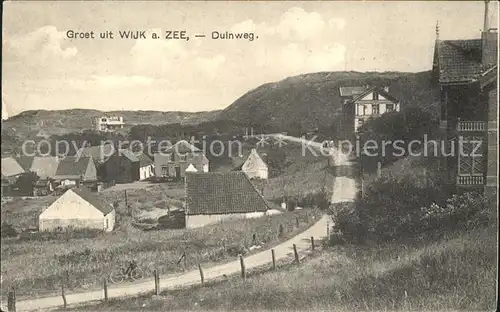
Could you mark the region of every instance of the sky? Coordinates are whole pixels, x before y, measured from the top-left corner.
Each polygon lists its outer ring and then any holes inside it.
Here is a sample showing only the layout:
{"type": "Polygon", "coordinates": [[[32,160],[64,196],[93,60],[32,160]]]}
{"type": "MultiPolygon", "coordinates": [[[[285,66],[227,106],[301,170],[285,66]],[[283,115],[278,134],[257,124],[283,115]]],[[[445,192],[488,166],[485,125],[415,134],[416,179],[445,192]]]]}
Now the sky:
{"type": "MultiPolygon", "coordinates": [[[[293,75],[324,71],[394,71],[415,72],[431,70],[437,20],[439,25],[441,39],[479,39],[484,17],[484,3],[480,1],[468,2],[464,1],[350,2],[202,2],[130,2],[84,2],[15,1],[3,3],[2,82],[2,112],[11,116],[26,110],[39,109],[55,110],[77,108],[105,110],[203,111],[225,108],[248,91],[265,83],[277,81],[293,75]],[[259,37],[253,41],[212,39],[212,31],[237,33],[252,32],[259,37]],[[118,31],[146,31],[147,39],[119,39],[118,31]],[[164,38],[168,30],[185,30],[190,40],[168,40],[164,38]],[[72,39],[67,37],[67,30],[78,32],[94,32],[95,39],[72,39]],[[100,39],[98,34],[109,30],[115,34],[114,39],[100,39]],[[160,39],[151,39],[152,32],[160,34],[160,39]],[[205,38],[195,38],[194,34],[205,34],[205,38]]],[[[491,27],[497,27],[498,4],[493,1],[489,3],[491,27]]]]}

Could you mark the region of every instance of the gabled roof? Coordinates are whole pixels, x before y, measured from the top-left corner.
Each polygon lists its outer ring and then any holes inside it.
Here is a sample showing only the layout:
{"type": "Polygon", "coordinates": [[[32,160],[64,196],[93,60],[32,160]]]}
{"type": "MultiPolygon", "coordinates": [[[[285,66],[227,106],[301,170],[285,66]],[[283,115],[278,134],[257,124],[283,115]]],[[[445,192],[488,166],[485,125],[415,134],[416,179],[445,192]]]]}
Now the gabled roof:
{"type": "Polygon", "coordinates": [[[128,149],[120,149],[118,152],[118,154],[123,156],[127,158],[132,162],[138,162],[139,160],[135,153],[128,149]]]}
{"type": "Polygon", "coordinates": [[[154,163],[151,159],[150,157],[143,153],[142,153],[138,155],[139,163],[140,163],[140,167],[143,167],[151,165],[154,163]]]}
{"type": "Polygon", "coordinates": [[[209,163],[209,161],[207,157],[202,153],[198,153],[194,154],[191,160],[188,161],[190,162],[197,165],[208,165],[209,163]]]}
{"type": "Polygon", "coordinates": [[[209,214],[244,213],[251,212],[263,212],[269,210],[270,206],[250,181],[244,172],[218,172],[196,173],[186,172],[186,215],[209,214]]]}
{"type": "Polygon", "coordinates": [[[253,170],[261,168],[267,168],[267,165],[258,154],[256,149],[252,149],[250,154],[245,162],[242,166],[242,170],[244,171],[249,170],[253,170]]]}
{"type": "Polygon", "coordinates": [[[340,87],[340,96],[343,97],[350,97],[354,96],[363,92],[369,88],[368,86],[346,86],[344,87],[340,87]]]}
{"type": "Polygon", "coordinates": [[[93,159],[90,157],[86,157],[68,156],[60,160],[56,173],[55,178],[59,179],[70,178],[75,178],[84,177],[89,164],[93,162],[93,159]]]}
{"type": "Polygon", "coordinates": [[[34,157],[35,156],[20,156],[15,158],[17,161],[25,171],[30,171],[33,163],[34,157]]]}
{"type": "Polygon", "coordinates": [[[354,96],[350,103],[355,102],[361,99],[367,95],[375,91],[382,95],[388,100],[392,102],[397,103],[398,101],[396,98],[391,95],[383,88],[374,86],[367,89],[363,92],[354,96]]]}
{"type": "Polygon", "coordinates": [[[481,89],[497,81],[498,73],[498,68],[496,65],[491,68],[483,73],[479,79],[481,89]]]}
{"type": "MultiPolygon", "coordinates": [[[[112,206],[96,196],[96,195],[87,190],[83,188],[71,188],[66,191],[61,197],[66,195],[69,191],[74,193],[100,211],[105,215],[106,215],[114,210],[112,206]]],[[[60,198],[60,197],[51,202],[49,206],[49,207],[56,201],[60,198]]]]}
{"type": "Polygon", "coordinates": [[[479,75],[483,72],[482,59],[482,39],[471,39],[469,40],[437,40],[435,48],[435,58],[434,63],[436,67],[440,83],[467,82],[477,79],[479,75]]]}
{"type": "Polygon", "coordinates": [[[188,164],[190,165],[186,168],[185,172],[195,172],[199,171],[192,165],[194,164],[188,164]]]}
{"type": "Polygon", "coordinates": [[[40,178],[50,178],[55,176],[58,166],[59,161],[57,157],[52,157],[46,156],[48,157],[34,157],[30,171],[32,171],[36,173],[40,178]]]}
{"type": "Polygon", "coordinates": [[[82,148],[77,152],[77,156],[88,157],[92,157],[95,162],[101,163],[105,162],[112,155],[115,150],[114,146],[111,144],[104,144],[102,145],[94,146],[83,148],[82,148]]]}
{"type": "Polygon", "coordinates": [[[1,176],[4,177],[9,177],[19,175],[25,172],[25,171],[17,161],[12,157],[5,157],[7,158],[2,158],[1,163],[1,176]]]}
{"type": "Polygon", "coordinates": [[[191,144],[185,140],[180,140],[178,142],[166,149],[165,153],[173,153],[173,152],[182,154],[187,153],[200,152],[201,150],[195,146],[191,144]]]}

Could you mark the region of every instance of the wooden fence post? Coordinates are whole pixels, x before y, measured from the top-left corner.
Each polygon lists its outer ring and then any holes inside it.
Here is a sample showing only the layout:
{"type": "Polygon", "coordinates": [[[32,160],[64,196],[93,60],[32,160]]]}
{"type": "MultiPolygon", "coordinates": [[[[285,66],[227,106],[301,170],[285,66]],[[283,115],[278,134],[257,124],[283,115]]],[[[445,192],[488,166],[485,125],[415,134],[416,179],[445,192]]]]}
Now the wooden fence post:
{"type": "Polygon", "coordinates": [[[256,236],[255,232],[252,236],[252,244],[255,245],[256,245],[256,236]]]}
{"type": "Polygon", "coordinates": [[[275,250],[273,249],[271,249],[272,257],[273,270],[276,270],[276,263],[275,254],[275,250]]]}
{"type": "Polygon", "coordinates": [[[283,224],[280,224],[279,227],[279,237],[281,238],[283,236],[284,232],[284,228],[283,224]]]}
{"type": "Polygon", "coordinates": [[[198,265],[200,276],[202,285],[204,282],[204,277],[203,270],[200,263],[198,265]]]}
{"type": "Polygon", "coordinates": [[[64,282],[64,278],[62,279],[61,280],[61,294],[62,296],[64,309],[68,308],[67,307],[67,302],[65,292],[64,282]]]}
{"type": "Polygon", "coordinates": [[[156,268],[154,271],[155,290],[156,297],[160,295],[160,281],[158,271],[156,268]]]}
{"type": "Polygon", "coordinates": [[[246,272],[244,260],[243,256],[240,253],[239,257],[240,259],[241,272],[241,276],[244,280],[246,277],[246,272]]]}
{"type": "Polygon", "coordinates": [[[328,221],[327,222],[327,239],[330,239],[330,225],[328,221]]]}
{"type": "Polygon", "coordinates": [[[107,303],[108,299],[108,290],[107,281],[106,277],[104,277],[103,282],[104,298],[104,299],[107,303]]]}
{"type": "Polygon", "coordinates": [[[16,296],[15,287],[12,287],[11,291],[8,294],[8,311],[11,312],[16,312],[16,296]]]}
{"type": "Polygon", "coordinates": [[[300,263],[300,261],[296,246],[297,245],[293,244],[293,247],[295,259],[296,264],[299,265],[300,263]]]}
{"type": "Polygon", "coordinates": [[[299,219],[300,218],[296,217],[296,227],[299,228],[300,226],[299,219]]]}
{"type": "Polygon", "coordinates": [[[311,248],[313,252],[315,249],[315,245],[314,238],[315,237],[311,236],[311,248]]]}

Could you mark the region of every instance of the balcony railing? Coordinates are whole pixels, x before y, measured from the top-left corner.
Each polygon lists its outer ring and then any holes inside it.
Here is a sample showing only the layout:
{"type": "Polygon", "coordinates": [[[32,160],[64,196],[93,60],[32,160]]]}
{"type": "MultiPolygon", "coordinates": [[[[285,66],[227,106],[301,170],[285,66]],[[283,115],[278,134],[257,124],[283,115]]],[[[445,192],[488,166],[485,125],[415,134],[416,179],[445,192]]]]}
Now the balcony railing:
{"type": "Polygon", "coordinates": [[[457,176],[457,185],[461,185],[465,186],[470,185],[484,185],[484,176],[460,176],[461,175],[457,176]]]}
{"type": "Polygon", "coordinates": [[[457,131],[461,131],[482,132],[487,130],[487,123],[482,121],[458,121],[457,126],[457,131]]]}

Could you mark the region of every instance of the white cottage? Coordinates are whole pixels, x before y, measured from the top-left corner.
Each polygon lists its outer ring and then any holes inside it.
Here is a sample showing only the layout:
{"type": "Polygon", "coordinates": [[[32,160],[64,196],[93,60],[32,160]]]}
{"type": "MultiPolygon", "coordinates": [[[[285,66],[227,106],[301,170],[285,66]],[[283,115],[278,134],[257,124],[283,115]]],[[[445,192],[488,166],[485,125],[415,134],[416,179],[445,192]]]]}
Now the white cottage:
{"type": "Polygon", "coordinates": [[[95,229],[109,232],[113,230],[115,222],[115,210],[110,204],[106,204],[89,191],[82,189],[77,189],[73,188],[68,190],[60,197],[56,200],[44,211],[39,215],[39,231],[54,231],[67,228],[82,229],[95,229]]]}
{"type": "Polygon", "coordinates": [[[250,155],[242,166],[242,171],[251,179],[257,178],[258,179],[268,179],[268,167],[259,155],[256,150],[257,149],[252,149],[250,155]]]}

